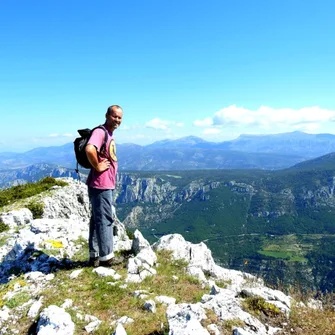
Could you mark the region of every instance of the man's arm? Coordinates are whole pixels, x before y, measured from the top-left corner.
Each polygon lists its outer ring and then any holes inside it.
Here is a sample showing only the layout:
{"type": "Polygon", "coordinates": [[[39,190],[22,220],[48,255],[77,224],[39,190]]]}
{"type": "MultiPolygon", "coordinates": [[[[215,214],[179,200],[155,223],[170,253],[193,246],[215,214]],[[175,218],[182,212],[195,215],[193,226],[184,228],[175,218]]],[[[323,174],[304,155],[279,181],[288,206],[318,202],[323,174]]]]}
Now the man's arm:
{"type": "Polygon", "coordinates": [[[86,154],[89,161],[93,168],[98,172],[102,172],[106,170],[110,167],[110,161],[107,159],[103,159],[103,160],[99,162],[97,150],[95,146],[91,144],[88,144],[85,149],[86,154]]]}

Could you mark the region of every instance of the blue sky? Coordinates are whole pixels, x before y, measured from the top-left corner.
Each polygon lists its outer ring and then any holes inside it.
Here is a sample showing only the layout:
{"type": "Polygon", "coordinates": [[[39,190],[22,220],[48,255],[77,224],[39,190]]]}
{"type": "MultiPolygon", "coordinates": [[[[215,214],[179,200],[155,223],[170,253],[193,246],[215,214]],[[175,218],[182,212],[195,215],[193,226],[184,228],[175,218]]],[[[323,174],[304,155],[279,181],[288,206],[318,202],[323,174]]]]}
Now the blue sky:
{"type": "Polygon", "coordinates": [[[95,126],[104,122],[105,109],[112,104],[120,104],[124,110],[123,126],[114,134],[118,143],[130,142],[144,145],[158,140],[193,135],[212,141],[232,140],[242,134],[269,134],[298,130],[314,133],[335,133],[335,22],[333,18],[335,1],[317,0],[221,0],[211,1],[183,0],[65,1],[13,1],[1,1],[0,18],[0,102],[1,124],[0,152],[11,151],[21,152],[40,146],[61,145],[72,141],[77,135],[77,129],[95,126]]]}

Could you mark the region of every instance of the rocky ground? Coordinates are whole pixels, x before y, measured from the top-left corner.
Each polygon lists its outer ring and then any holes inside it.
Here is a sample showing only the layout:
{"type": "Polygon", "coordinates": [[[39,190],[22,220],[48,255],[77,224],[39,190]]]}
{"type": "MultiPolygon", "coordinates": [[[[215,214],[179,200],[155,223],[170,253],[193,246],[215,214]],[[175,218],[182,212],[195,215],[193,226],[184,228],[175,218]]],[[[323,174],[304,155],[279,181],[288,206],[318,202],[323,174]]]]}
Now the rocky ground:
{"type": "MultiPolygon", "coordinates": [[[[152,246],[137,229],[130,240],[123,224],[115,217],[114,241],[115,251],[127,256],[123,265],[111,268],[100,267],[96,268],[89,267],[86,261],[88,229],[89,207],[86,187],[83,183],[65,178],[69,186],[57,187],[38,198],[44,203],[43,218],[33,219],[32,213],[26,208],[19,208],[0,214],[0,221],[9,226],[9,230],[0,234],[0,334],[67,334],[113,334],[117,335],[132,334],[166,334],[175,335],[200,334],[269,335],[283,332],[292,307],[295,303],[292,298],[277,290],[264,286],[263,281],[249,274],[223,268],[215,264],[211,252],[204,243],[192,244],[178,234],[164,236],[152,246]],[[176,273],[166,272],[170,265],[176,265],[176,273]],[[120,300],[108,300],[119,295],[120,300]],[[186,281],[188,286],[180,285],[186,281]]],[[[322,308],[315,301],[314,308],[322,308]]]]}

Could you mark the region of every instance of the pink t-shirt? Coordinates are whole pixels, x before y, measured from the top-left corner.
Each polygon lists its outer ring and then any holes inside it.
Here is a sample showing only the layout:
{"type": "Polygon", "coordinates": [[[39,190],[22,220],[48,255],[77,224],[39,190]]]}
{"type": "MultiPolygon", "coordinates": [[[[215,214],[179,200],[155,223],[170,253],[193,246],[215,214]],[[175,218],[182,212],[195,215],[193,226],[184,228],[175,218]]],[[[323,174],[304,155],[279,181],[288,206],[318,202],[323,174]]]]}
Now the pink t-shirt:
{"type": "Polygon", "coordinates": [[[118,166],[116,154],[116,149],[115,142],[113,137],[113,133],[107,130],[108,134],[108,139],[106,145],[106,154],[100,153],[100,149],[104,142],[105,134],[104,130],[99,128],[94,130],[87,144],[93,144],[97,149],[99,162],[106,158],[111,162],[110,168],[102,172],[97,172],[93,167],[90,171],[89,175],[87,179],[87,184],[89,187],[101,189],[115,189],[116,181],[116,177],[118,166]]]}

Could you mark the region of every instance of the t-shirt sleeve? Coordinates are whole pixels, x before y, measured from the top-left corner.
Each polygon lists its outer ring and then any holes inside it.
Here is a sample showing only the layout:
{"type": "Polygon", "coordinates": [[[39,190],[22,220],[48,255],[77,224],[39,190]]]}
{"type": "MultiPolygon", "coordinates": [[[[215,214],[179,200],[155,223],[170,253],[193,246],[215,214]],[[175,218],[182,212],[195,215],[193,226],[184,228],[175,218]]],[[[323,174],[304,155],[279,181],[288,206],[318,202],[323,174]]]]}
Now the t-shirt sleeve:
{"type": "Polygon", "coordinates": [[[103,129],[98,128],[94,130],[88,142],[88,144],[91,144],[95,146],[98,152],[100,152],[101,148],[102,144],[103,146],[105,135],[105,133],[103,129]]]}

